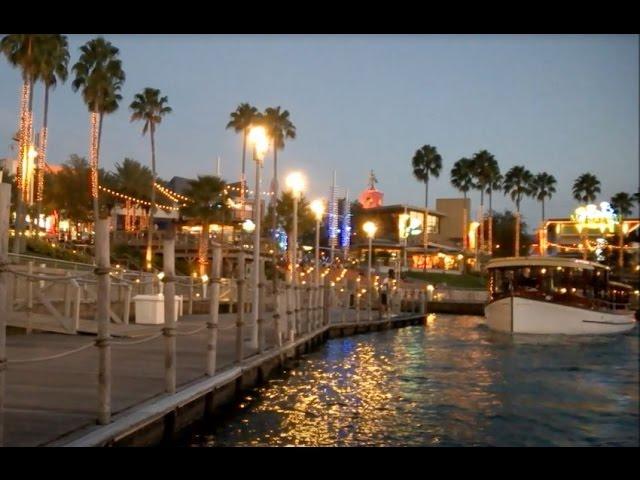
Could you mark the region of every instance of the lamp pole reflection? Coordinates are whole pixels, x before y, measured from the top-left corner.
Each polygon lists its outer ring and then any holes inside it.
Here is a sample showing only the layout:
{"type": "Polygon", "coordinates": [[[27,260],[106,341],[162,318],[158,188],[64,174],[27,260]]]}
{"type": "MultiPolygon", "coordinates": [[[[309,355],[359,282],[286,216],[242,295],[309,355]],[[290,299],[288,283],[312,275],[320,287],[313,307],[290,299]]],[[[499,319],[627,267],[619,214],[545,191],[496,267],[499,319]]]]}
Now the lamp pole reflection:
{"type": "Polygon", "coordinates": [[[319,252],[320,244],[320,223],[322,219],[325,209],[323,200],[316,200],[311,203],[310,208],[314,214],[316,220],[315,253],[315,260],[314,264],[315,270],[315,285],[317,288],[320,284],[320,271],[319,252]]]}

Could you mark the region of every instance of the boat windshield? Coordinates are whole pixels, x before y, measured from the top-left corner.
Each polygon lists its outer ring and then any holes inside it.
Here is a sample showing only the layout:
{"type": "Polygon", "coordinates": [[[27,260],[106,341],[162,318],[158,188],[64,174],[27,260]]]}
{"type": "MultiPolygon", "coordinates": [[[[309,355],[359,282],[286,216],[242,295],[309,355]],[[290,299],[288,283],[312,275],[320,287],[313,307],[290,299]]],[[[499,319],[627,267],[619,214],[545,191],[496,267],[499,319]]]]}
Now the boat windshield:
{"type": "Polygon", "coordinates": [[[506,267],[493,268],[489,270],[489,283],[490,297],[492,301],[512,295],[590,308],[595,307],[623,308],[629,301],[629,296],[624,294],[623,290],[609,285],[609,271],[604,268],[587,269],[578,267],[546,266],[510,266],[506,267]],[[613,306],[614,303],[620,307],[613,306]]]}

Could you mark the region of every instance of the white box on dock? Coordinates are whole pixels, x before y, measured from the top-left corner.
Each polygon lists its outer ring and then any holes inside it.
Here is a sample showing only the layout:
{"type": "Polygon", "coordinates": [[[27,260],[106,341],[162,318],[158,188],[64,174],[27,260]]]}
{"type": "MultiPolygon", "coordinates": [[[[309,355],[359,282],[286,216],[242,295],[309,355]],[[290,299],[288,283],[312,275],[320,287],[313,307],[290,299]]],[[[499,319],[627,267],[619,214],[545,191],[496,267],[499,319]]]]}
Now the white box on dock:
{"type": "MultiPolygon", "coordinates": [[[[159,294],[157,295],[136,295],[133,299],[135,303],[135,324],[164,324],[164,294],[159,294]]],[[[177,321],[179,316],[182,314],[182,295],[174,295],[175,305],[175,320],[177,321]]]]}

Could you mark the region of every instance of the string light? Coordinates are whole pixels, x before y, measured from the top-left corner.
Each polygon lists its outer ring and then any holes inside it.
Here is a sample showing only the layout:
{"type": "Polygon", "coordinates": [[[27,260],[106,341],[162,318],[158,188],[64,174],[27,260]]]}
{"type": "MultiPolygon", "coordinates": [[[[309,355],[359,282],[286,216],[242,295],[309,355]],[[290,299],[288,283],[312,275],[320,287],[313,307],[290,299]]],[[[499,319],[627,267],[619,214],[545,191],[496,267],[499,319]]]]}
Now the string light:
{"type": "Polygon", "coordinates": [[[154,183],[155,188],[157,189],[166,196],[177,203],[181,203],[177,200],[181,200],[185,202],[194,202],[190,198],[173,191],[157,183],[154,183]]]}
{"type": "MultiPolygon", "coordinates": [[[[114,191],[108,188],[104,187],[100,185],[99,189],[113,196],[147,206],[151,206],[151,203],[147,201],[130,196],[114,191]]],[[[161,209],[176,211],[180,209],[180,207],[177,207],[161,204],[156,203],[156,207],[163,208],[161,209]]]]}
{"type": "Polygon", "coordinates": [[[23,163],[26,156],[29,141],[28,136],[30,132],[28,128],[29,120],[28,101],[30,90],[30,86],[29,82],[23,82],[20,106],[19,140],[18,153],[19,155],[17,164],[16,181],[16,186],[19,192],[22,194],[23,186],[22,175],[23,177],[23,163]]]}
{"type": "Polygon", "coordinates": [[[91,112],[90,117],[90,185],[92,198],[98,198],[98,160],[97,155],[99,120],[99,114],[96,112],[91,112]]]}
{"type": "Polygon", "coordinates": [[[48,128],[43,127],[41,131],[40,138],[40,142],[38,155],[37,159],[38,163],[37,176],[38,174],[37,182],[36,195],[36,199],[39,203],[43,199],[44,181],[44,169],[46,162],[47,136],[48,128]]]}

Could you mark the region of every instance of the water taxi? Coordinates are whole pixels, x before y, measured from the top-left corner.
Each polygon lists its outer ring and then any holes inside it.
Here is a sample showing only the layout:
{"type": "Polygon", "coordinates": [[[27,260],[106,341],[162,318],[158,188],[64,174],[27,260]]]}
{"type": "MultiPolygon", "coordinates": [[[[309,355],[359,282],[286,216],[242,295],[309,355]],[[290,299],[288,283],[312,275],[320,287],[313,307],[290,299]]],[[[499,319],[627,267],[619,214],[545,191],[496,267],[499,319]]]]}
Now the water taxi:
{"type": "Polygon", "coordinates": [[[555,257],[509,257],[490,260],[487,266],[489,277],[488,281],[489,301],[484,310],[489,329],[512,333],[586,335],[619,333],[635,328],[637,315],[630,307],[631,287],[609,280],[610,270],[607,266],[594,262],[579,259],[555,257]]]}

